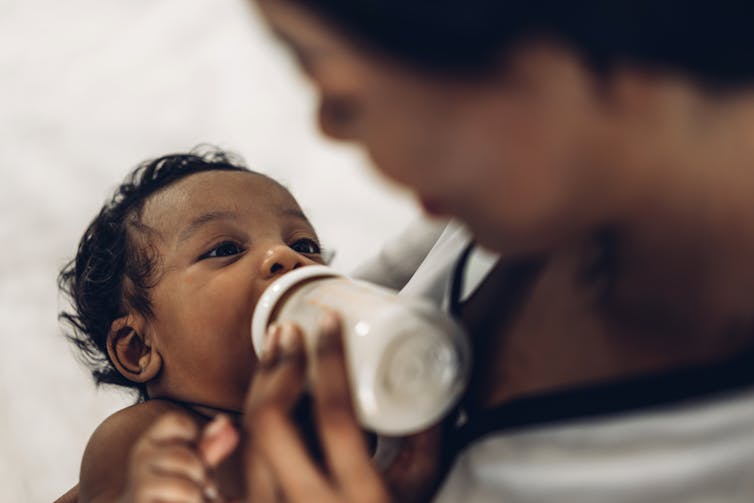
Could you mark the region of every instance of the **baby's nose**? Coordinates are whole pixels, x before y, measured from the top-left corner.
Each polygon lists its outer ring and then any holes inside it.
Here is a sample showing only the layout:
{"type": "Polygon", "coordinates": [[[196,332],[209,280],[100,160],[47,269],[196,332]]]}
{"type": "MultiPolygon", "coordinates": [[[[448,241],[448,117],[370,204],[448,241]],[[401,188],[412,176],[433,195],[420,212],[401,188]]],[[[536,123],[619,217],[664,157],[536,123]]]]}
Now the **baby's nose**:
{"type": "Polygon", "coordinates": [[[312,264],[314,262],[306,257],[301,255],[287,246],[283,245],[277,245],[268,249],[261,264],[261,274],[266,280],[286,273],[292,270],[303,266],[312,264]]]}

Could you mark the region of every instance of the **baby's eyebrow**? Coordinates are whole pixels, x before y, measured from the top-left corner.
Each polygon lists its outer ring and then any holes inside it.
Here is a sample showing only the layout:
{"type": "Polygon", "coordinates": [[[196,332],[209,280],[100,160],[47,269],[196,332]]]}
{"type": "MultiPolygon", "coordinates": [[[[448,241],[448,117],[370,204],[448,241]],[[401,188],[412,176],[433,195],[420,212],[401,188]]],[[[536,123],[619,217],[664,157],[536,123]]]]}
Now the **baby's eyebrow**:
{"type": "Polygon", "coordinates": [[[219,211],[215,212],[210,212],[202,214],[190,222],[180,233],[178,237],[178,243],[182,242],[188,239],[200,228],[208,223],[220,220],[236,220],[240,217],[237,213],[230,211],[219,211]]]}
{"type": "Polygon", "coordinates": [[[298,219],[303,220],[309,223],[309,220],[301,210],[297,208],[290,207],[288,208],[284,208],[280,213],[281,216],[293,217],[298,219]]]}

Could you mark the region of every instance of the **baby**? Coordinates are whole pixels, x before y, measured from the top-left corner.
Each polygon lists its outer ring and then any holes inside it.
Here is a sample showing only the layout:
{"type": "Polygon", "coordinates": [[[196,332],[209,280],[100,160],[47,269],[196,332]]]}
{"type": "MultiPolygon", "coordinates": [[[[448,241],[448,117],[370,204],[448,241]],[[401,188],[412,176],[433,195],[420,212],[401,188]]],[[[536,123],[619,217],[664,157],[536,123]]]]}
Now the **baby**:
{"type": "Polygon", "coordinates": [[[218,497],[239,498],[243,495],[242,469],[235,423],[238,419],[256,362],[249,337],[252,311],[264,289],[279,276],[295,268],[324,262],[317,235],[292,195],[273,179],[250,170],[218,150],[166,156],[141,164],[121,185],[85,231],[75,258],[60,272],[60,287],[70,296],[72,311],[60,315],[74,328],[70,337],[82,352],[97,382],[129,387],[139,393],[138,403],[110,416],[95,430],[85,449],[80,474],[79,502],[201,501],[218,497]]]}

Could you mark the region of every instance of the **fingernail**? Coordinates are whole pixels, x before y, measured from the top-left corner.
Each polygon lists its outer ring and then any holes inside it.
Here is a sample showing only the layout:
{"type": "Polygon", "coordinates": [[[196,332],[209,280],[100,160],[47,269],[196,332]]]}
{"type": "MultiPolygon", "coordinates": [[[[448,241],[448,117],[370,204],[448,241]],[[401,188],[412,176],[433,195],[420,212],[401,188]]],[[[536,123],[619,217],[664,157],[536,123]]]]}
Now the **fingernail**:
{"type": "Polygon", "coordinates": [[[323,315],[320,321],[320,332],[323,334],[333,335],[337,332],[339,324],[339,319],[336,314],[330,311],[326,311],[323,315]]]}
{"type": "Polygon", "coordinates": [[[207,426],[205,430],[205,436],[210,437],[214,436],[221,432],[229,421],[229,419],[226,415],[222,414],[218,414],[207,426]]]}
{"type": "Polygon", "coordinates": [[[297,352],[299,349],[299,338],[293,325],[289,323],[284,323],[281,328],[280,339],[280,345],[284,351],[284,352],[288,353],[297,352]]]}
{"type": "Polygon", "coordinates": [[[210,483],[209,485],[205,486],[204,491],[204,498],[210,501],[216,501],[219,497],[219,492],[217,488],[214,484],[210,483]]]}
{"type": "Polygon", "coordinates": [[[265,339],[262,353],[263,355],[271,351],[277,343],[276,339],[279,337],[280,325],[276,323],[274,323],[269,326],[265,336],[265,339]]]}
{"type": "Polygon", "coordinates": [[[319,352],[327,351],[334,349],[338,346],[339,322],[340,324],[339,318],[333,312],[326,312],[320,320],[319,325],[319,333],[317,339],[316,347],[319,352]]]}

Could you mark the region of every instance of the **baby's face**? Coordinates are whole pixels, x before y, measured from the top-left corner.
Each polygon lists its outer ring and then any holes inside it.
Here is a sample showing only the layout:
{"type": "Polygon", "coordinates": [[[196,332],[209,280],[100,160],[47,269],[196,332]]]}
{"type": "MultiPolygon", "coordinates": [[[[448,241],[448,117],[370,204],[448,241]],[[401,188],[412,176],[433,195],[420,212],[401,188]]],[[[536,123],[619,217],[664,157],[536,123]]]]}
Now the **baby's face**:
{"type": "Polygon", "coordinates": [[[276,183],[262,176],[244,172],[213,171],[194,174],[160,191],[146,202],[141,222],[157,231],[151,239],[161,259],[157,266],[157,284],[150,292],[154,315],[148,327],[152,334],[155,348],[163,358],[163,368],[150,389],[150,395],[166,395],[177,399],[239,411],[256,361],[250,339],[250,323],[254,307],[265,288],[282,274],[294,268],[323,262],[316,233],[289,192],[276,183]]]}

